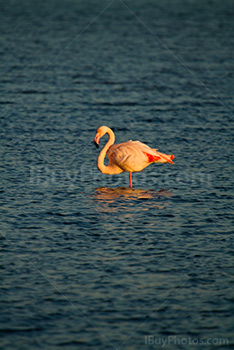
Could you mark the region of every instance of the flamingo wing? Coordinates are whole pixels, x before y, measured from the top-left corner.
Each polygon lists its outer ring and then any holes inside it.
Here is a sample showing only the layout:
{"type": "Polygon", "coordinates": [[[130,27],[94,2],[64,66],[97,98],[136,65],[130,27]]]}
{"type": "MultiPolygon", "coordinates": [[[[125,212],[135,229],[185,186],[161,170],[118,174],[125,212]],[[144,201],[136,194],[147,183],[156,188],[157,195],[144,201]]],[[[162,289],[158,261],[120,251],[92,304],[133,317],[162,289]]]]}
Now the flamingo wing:
{"type": "Polygon", "coordinates": [[[117,165],[125,171],[134,172],[140,171],[150,164],[146,155],[147,152],[154,152],[148,146],[138,141],[130,141],[120,144],[111,146],[108,154],[109,160],[112,165],[117,165]]]}
{"type": "Polygon", "coordinates": [[[153,163],[151,162],[158,163],[169,163],[167,162],[174,164],[172,161],[174,159],[174,155],[169,155],[159,152],[158,153],[158,149],[153,149],[148,146],[145,144],[139,141],[130,141],[139,148],[148,158],[149,163],[153,163]]]}
{"type": "Polygon", "coordinates": [[[152,163],[166,163],[168,162],[173,163],[172,160],[174,156],[167,155],[159,152],[155,149],[151,148],[145,144],[139,141],[134,141],[130,140],[130,141],[123,143],[111,146],[108,153],[109,160],[111,165],[116,165],[125,171],[134,172],[140,171],[152,163]]]}

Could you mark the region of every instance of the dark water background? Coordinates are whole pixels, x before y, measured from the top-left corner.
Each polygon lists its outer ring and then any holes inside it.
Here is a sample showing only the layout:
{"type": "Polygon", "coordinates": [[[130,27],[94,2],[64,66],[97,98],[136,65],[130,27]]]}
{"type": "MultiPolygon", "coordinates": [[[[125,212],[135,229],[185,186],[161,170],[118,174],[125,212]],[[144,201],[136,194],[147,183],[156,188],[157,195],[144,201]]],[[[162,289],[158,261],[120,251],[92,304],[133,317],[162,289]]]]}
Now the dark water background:
{"type": "MultiPolygon", "coordinates": [[[[165,349],[215,349],[230,349],[234,347],[233,326],[234,301],[233,292],[233,235],[231,198],[233,167],[232,133],[233,101],[234,1],[160,1],[85,1],[11,1],[0,1],[0,48],[1,70],[0,89],[1,119],[1,193],[3,200],[1,211],[1,345],[4,350],[17,349],[69,349],[124,349],[129,350],[162,348],[162,340],[167,341],[165,349]],[[175,154],[175,165],[152,165],[139,174],[133,174],[134,189],[128,189],[128,173],[117,176],[102,175],[96,168],[97,151],[92,143],[97,127],[103,124],[114,128],[118,142],[138,139],[163,152],[175,154]],[[212,339],[209,345],[195,345],[202,340],[212,339]],[[221,343],[220,339],[226,339],[226,345],[221,343]]],[[[101,145],[108,139],[102,138],[101,145]]]]}

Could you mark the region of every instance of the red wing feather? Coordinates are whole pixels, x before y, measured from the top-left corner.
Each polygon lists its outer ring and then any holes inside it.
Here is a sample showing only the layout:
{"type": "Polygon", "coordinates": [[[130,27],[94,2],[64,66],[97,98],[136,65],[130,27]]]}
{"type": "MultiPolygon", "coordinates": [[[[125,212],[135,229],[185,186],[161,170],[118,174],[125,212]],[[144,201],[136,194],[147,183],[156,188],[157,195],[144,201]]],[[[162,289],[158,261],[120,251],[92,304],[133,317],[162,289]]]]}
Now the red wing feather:
{"type": "Polygon", "coordinates": [[[143,151],[144,155],[145,153],[148,158],[149,163],[153,162],[160,159],[160,157],[158,156],[153,155],[145,152],[144,153],[143,151]]]}

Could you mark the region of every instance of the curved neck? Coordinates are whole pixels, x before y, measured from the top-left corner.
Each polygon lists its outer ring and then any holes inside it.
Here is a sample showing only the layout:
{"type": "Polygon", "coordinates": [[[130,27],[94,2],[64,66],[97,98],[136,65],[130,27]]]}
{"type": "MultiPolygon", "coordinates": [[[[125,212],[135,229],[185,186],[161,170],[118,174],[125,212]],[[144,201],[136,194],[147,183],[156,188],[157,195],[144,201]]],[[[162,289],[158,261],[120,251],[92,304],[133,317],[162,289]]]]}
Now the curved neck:
{"type": "MultiPolygon", "coordinates": [[[[108,142],[106,144],[101,151],[98,157],[97,162],[97,166],[99,170],[103,173],[109,174],[113,173],[111,171],[111,167],[110,165],[106,166],[105,167],[104,160],[109,148],[114,144],[115,140],[115,136],[113,131],[109,128],[108,127],[106,133],[108,134],[109,138],[108,142]]],[[[103,137],[105,135],[104,133],[103,137]]]]}

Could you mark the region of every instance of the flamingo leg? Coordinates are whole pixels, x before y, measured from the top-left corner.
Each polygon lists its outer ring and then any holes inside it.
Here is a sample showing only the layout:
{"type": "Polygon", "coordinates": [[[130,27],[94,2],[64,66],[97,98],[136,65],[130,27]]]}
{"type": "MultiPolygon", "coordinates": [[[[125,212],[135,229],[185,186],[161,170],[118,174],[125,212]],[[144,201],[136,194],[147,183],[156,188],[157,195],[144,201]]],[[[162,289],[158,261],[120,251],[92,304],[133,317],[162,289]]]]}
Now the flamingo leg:
{"type": "Polygon", "coordinates": [[[130,187],[131,189],[132,187],[132,173],[130,171],[129,173],[130,187]]]}

